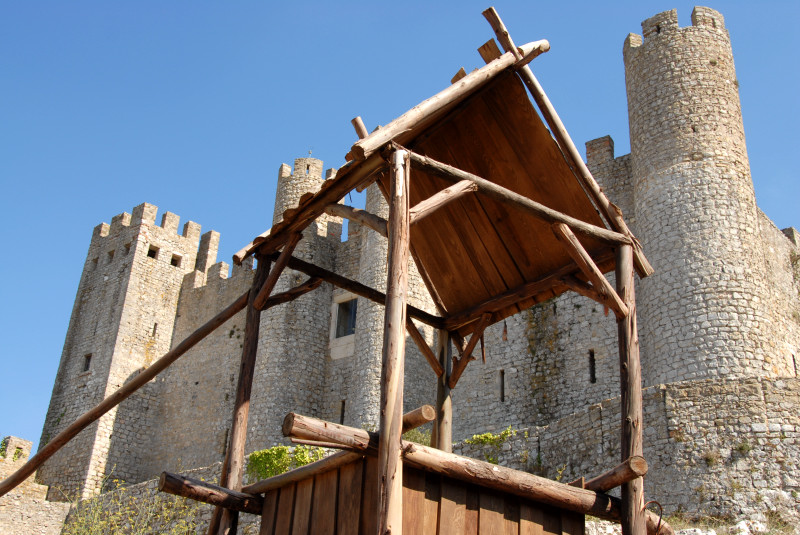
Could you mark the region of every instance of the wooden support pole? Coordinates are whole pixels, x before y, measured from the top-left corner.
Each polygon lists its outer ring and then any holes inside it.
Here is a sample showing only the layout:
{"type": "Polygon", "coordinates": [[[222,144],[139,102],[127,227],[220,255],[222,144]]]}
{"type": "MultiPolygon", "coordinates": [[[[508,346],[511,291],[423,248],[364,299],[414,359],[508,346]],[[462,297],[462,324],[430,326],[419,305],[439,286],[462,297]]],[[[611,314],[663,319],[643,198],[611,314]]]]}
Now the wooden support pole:
{"type": "Polygon", "coordinates": [[[335,203],[328,205],[325,209],[325,213],[339,217],[345,218],[356,222],[377,232],[386,238],[388,234],[386,220],[365,210],[355,208],[345,205],[335,203]]]}
{"type": "Polygon", "coordinates": [[[596,491],[605,492],[634,479],[643,477],[647,472],[648,468],[646,460],[642,457],[637,455],[629,458],[610,470],[600,475],[585,482],[585,488],[596,491]]]}
{"type": "Polygon", "coordinates": [[[473,332],[467,345],[459,359],[453,358],[454,363],[452,373],[448,381],[448,385],[450,389],[454,388],[467,365],[472,360],[476,360],[471,355],[478,341],[481,337],[484,331],[491,324],[491,314],[485,313],[481,317],[473,332]]]}
{"type": "Polygon", "coordinates": [[[234,491],[204,481],[164,471],[160,476],[158,486],[159,491],[206,503],[227,509],[254,514],[260,514],[263,506],[263,497],[247,493],[234,491]]]}
{"type": "Polygon", "coordinates": [[[54,437],[31,458],[26,463],[0,483],[0,496],[4,495],[21,483],[32,474],[48,459],[79,433],[110,410],[150,381],[195,345],[245,307],[248,301],[249,291],[239,297],[234,302],[192,333],[175,347],[145,369],[130,381],[81,416],[74,422],[54,437]]]}
{"type": "Polygon", "coordinates": [[[553,223],[552,228],[555,235],[564,246],[567,251],[587,278],[592,282],[594,290],[601,296],[602,302],[614,311],[618,319],[628,315],[628,308],[597,266],[591,257],[567,225],[560,223],[553,223]]]}
{"type": "Polygon", "coordinates": [[[573,229],[583,234],[613,245],[624,243],[628,244],[632,242],[630,237],[617,232],[596,226],[552,209],[515,192],[476,175],[416,153],[410,152],[410,156],[412,163],[426,170],[444,178],[455,181],[470,180],[478,186],[478,192],[497,201],[514,207],[550,223],[560,222],[569,225],[573,229]]]}
{"type": "MultiPolygon", "coordinates": [[[[264,285],[270,273],[270,260],[260,255],[257,259],[257,267],[247,308],[243,346],[229,442],[220,482],[220,486],[236,491],[241,489],[244,470],[244,457],[250,401],[257,351],[261,311],[255,307],[255,292],[264,285]]],[[[208,534],[214,526],[216,518],[220,518],[217,535],[235,535],[238,518],[238,512],[216,507],[208,534]]]]}
{"type": "Polygon", "coordinates": [[[382,356],[380,434],[378,453],[378,464],[380,487],[380,502],[379,518],[380,534],[402,535],[402,470],[401,447],[405,339],[406,309],[409,255],[409,202],[408,198],[409,176],[408,157],[406,151],[397,150],[393,152],[390,173],[388,266],[384,329],[384,340],[382,356]]]}
{"type": "MultiPolygon", "coordinates": [[[[362,160],[369,157],[393,139],[402,144],[422,128],[432,123],[458,103],[512,65],[517,61],[516,55],[508,53],[503,55],[485,66],[470,73],[456,83],[449,86],[439,93],[424,101],[380,129],[354,144],[346,157],[349,160],[362,160]]],[[[545,40],[525,44],[520,48],[524,57],[534,57],[550,49],[549,43],[545,40]]]]}
{"type": "MultiPolygon", "coordinates": [[[[298,271],[310,276],[320,278],[333,285],[380,304],[386,304],[386,295],[363,284],[292,256],[288,262],[288,267],[296,271],[298,271]]],[[[440,328],[444,326],[444,319],[407,304],[407,314],[416,319],[435,328],[440,328]]]]}
{"type": "Polygon", "coordinates": [[[593,286],[582,280],[572,275],[567,275],[561,278],[561,280],[568,288],[585,297],[604,304],[603,297],[595,290],[593,286]]]}
{"type": "MultiPolygon", "coordinates": [[[[411,467],[440,474],[473,484],[504,492],[582,514],[589,514],[607,520],[619,522],[622,510],[620,500],[605,494],[572,486],[523,472],[446,452],[414,443],[402,441],[403,460],[411,467]]],[[[377,456],[376,445],[379,439],[378,435],[364,430],[335,424],[314,418],[291,414],[284,419],[283,432],[285,436],[294,436],[338,442],[370,456],[377,456]]],[[[654,535],[658,516],[647,511],[647,523],[650,535],[654,535]]],[[[673,529],[662,521],[659,535],[674,535],[673,529]]]]}
{"type": "Polygon", "coordinates": [[[264,306],[264,310],[284,303],[292,301],[305,294],[319,287],[324,282],[322,278],[311,277],[303,283],[288,290],[271,296],[267,300],[264,306]]]}
{"type": "Polygon", "coordinates": [[[452,372],[452,346],[450,342],[450,336],[448,331],[442,329],[437,332],[437,353],[439,357],[439,363],[445,372],[437,380],[436,405],[436,419],[432,435],[431,446],[446,452],[452,452],[452,405],[451,390],[448,383],[452,372]]]}
{"type": "Polygon", "coordinates": [[[410,316],[406,318],[406,329],[410,336],[433,370],[437,377],[441,377],[443,373],[443,369],[436,357],[428,345],[428,344],[413,322],[412,318],[410,316]]]}
{"type": "Polygon", "coordinates": [[[353,126],[359,139],[363,139],[369,135],[369,133],[361,117],[357,116],[350,121],[353,126]]]}
{"type": "Polygon", "coordinates": [[[420,221],[440,208],[470,193],[477,191],[478,187],[474,182],[468,180],[464,180],[442,190],[428,198],[420,202],[410,209],[410,223],[412,226],[420,221]]]}
{"type": "MultiPolygon", "coordinates": [[[[634,456],[643,456],[642,429],[642,398],[641,375],[634,283],[633,250],[631,246],[622,246],[617,249],[617,258],[616,275],[617,291],[629,310],[628,316],[617,319],[620,361],[621,405],[621,456],[623,461],[634,456]]],[[[638,477],[622,485],[622,516],[621,520],[623,535],[643,535],[646,531],[643,485],[643,478],[638,477]]]]}
{"type": "MultiPolygon", "coordinates": [[[[540,110],[564,156],[578,178],[592,197],[599,210],[611,227],[630,237],[635,249],[635,258],[636,268],[641,277],[645,277],[653,274],[653,269],[642,252],[640,246],[627,226],[618,207],[612,204],[605,195],[584,162],[577,148],[568,133],[564,125],[532,71],[525,61],[518,61],[516,67],[518,73],[530,92],[540,110]]],[[[504,49],[520,56],[507,30],[493,6],[482,13],[490,24],[504,49]]]]}
{"type": "Polygon", "coordinates": [[[266,302],[275,286],[280,276],[283,272],[292,253],[302,237],[302,233],[298,232],[290,236],[280,255],[270,271],[269,274],[253,300],[253,307],[260,311],[264,309],[266,302]]]}

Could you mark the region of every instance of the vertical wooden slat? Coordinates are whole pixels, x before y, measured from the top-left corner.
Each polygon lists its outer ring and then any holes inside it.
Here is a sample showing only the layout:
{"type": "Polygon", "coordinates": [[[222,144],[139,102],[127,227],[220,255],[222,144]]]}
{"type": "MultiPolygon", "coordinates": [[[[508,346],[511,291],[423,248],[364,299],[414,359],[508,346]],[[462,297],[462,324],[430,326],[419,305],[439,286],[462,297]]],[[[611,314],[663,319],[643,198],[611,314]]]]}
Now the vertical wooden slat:
{"type": "Polygon", "coordinates": [[[444,372],[437,380],[436,415],[431,445],[440,450],[452,453],[452,401],[449,384],[450,375],[452,370],[452,345],[450,341],[449,331],[442,329],[438,331],[437,355],[444,372]]]}
{"type": "MultiPolygon", "coordinates": [[[[244,467],[244,456],[250,401],[258,344],[258,338],[261,312],[253,305],[257,293],[263,285],[270,272],[270,261],[259,256],[256,272],[250,292],[246,313],[245,330],[240,367],[229,442],[221,477],[221,486],[234,490],[241,490],[244,467]]],[[[235,535],[238,513],[228,509],[222,509],[218,507],[213,514],[209,532],[219,523],[217,535],[235,535]]]]}
{"type": "Polygon", "coordinates": [[[544,515],[540,509],[529,504],[522,503],[520,507],[520,535],[543,535],[543,525],[544,515]]]}
{"type": "MultiPolygon", "coordinates": [[[[642,456],[642,401],[641,372],[634,285],[633,248],[629,245],[620,245],[616,251],[616,282],[618,294],[628,309],[628,315],[617,320],[619,345],[621,397],[621,458],[622,462],[635,455],[642,456]]],[[[644,510],[643,479],[639,477],[622,485],[621,491],[622,505],[621,522],[623,535],[646,535],[646,515],[644,510]]]]}
{"type": "Polygon", "coordinates": [[[274,533],[274,535],[290,535],[292,521],[294,500],[295,496],[296,484],[293,483],[281,488],[279,494],[274,533]]]}
{"type": "Polygon", "coordinates": [[[313,477],[297,482],[297,485],[295,497],[292,530],[292,535],[308,535],[310,526],[311,501],[313,492],[314,482],[313,477]]]}
{"type": "Polygon", "coordinates": [[[425,476],[421,471],[415,470],[404,470],[403,477],[403,516],[402,521],[403,531],[408,534],[423,533],[424,503],[425,505],[425,476]]]}
{"type": "Polygon", "coordinates": [[[479,532],[481,535],[496,534],[502,534],[504,531],[504,501],[502,496],[489,492],[480,492],[480,501],[479,532]]]}
{"type": "Polygon", "coordinates": [[[480,497],[478,492],[475,488],[468,487],[467,492],[465,514],[465,522],[464,535],[477,535],[479,532],[480,508],[480,497]]]}
{"type": "Polygon", "coordinates": [[[380,499],[380,533],[402,534],[403,500],[401,444],[406,311],[406,297],[408,282],[409,240],[409,208],[408,193],[409,177],[408,152],[401,150],[394,150],[390,175],[389,210],[388,226],[389,230],[387,286],[384,326],[383,362],[381,386],[381,410],[378,452],[379,469],[381,486],[380,499]]]}
{"type": "Polygon", "coordinates": [[[461,535],[465,533],[466,515],[467,491],[466,486],[450,480],[442,479],[441,486],[441,496],[439,520],[439,535],[461,535]]]}
{"type": "Polygon", "coordinates": [[[437,531],[439,512],[439,504],[441,500],[441,477],[435,474],[425,474],[425,497],[423,527],[423,533],[428,533],[435,534],[437,531]]]}
{"type": "Polygon", "coordinates": [[[362,492],[362,480],[364,468],[363,460],[359,460],[353,463],[342,466],[339,470],[339,490],[337,522],[337,535],[357,535],[361,510],[362,492]]]}
{"type": "Polygon", "coordinates": [[[275,489],[266,493],[264,497],[259,535],[273,535],[279,490],[275,489]]]}
{"type": "Polygon", "coordinates": [[[561,515],[561,535],[584,535],[585,524],[583,515],[565,511],[561,515]]]}
{"type": "Polygon", "coordinates": [[[334,470],[315,477],[314,492],[312,502],[312,512],[311,529],[312,533],[322,535],[331,535],[335,533],[336,521],[337,494],[338,482],[338,471],[334,470]]]}
{"type": "Polygon", "coordinates": [[[520,515],[520,505],[518,499],[512,496],[507,495],[505,500],[504,519],[504,535],[518,535],[519,531],[520,515]]]}
{"type": "Polygon", "coordinates": [[[377,533],[378,527],[378,509],[379,505],[378,494],[379,473],[378,468],[378,462],[376,457],[369,456],[364,459],[364,479],[362,496],[361,517],[361,526],[360,533],[370,535],[377,533]]]}
{"type": "Polygon", "coordinates": [[[549,508],[542,511],[542,533],[545,535],[561,535],[561,517],[559,511],[554,511],[549,508]]]}

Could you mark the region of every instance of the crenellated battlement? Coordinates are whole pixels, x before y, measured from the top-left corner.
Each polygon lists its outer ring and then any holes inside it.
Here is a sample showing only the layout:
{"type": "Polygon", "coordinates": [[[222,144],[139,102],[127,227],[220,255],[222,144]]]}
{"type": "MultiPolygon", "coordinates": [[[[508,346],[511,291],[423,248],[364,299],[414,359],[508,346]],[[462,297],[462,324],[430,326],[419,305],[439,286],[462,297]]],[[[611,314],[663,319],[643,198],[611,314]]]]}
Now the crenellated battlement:
{"type": "Polygon", "coordinates": [[[657,14],[641,22],[642,35],[631,33],[625,39],[625,49],[640,47],[644,43],[678,33],[682,31],[695,31],[699,29],[720,31],[725,32],[724,16],[716,10],[707,7],[695,6],[691,15],[692,26],[682,28],[679,26],[677,10],[674,9],[657,14]]]}

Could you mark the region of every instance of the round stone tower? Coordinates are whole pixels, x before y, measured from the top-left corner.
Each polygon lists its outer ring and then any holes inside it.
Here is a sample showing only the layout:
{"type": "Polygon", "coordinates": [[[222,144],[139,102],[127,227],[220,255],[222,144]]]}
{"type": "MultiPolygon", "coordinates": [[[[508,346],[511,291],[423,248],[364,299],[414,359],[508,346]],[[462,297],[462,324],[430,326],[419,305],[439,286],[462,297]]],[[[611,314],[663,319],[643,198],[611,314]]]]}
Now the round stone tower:
{"type": "Polygon", "coordinates": [[[629,113],[636,232],[656,273],[642,281],[638,298],[644,379],[646,385],[692,379],[771,373],[763,339],[771,338],[771,327],[764,311],[768,302],[763,259],[759,254],[757,213],[746,148],[733,55],[722,15],[710,8],[695,7],[690,27],[679,28],[676,10],[664,12],[642,22],[643,36],[630,34],[623,45],[629,113]]]}

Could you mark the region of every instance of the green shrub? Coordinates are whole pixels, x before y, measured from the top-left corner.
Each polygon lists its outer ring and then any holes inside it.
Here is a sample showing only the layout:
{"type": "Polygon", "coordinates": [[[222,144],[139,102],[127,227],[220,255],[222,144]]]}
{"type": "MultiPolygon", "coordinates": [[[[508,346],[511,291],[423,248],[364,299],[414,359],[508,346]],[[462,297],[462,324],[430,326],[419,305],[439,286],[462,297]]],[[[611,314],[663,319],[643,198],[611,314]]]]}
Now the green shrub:
{"type": "Polygon", "coordinates": [[[248,457],[246,472],[249,481],[256,481],[268,478],[324,458],[324,448],[299,445],[293,448],[281,445],[270,448],[253,452],[248,457]]]}

